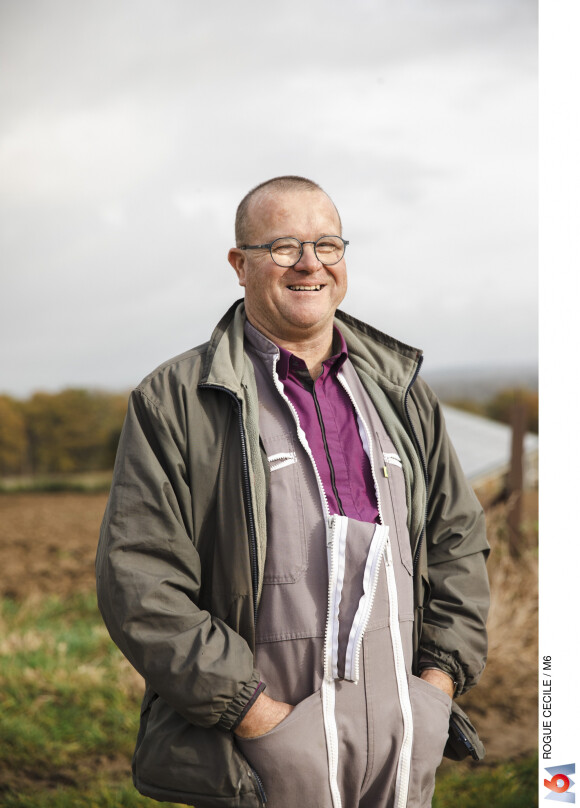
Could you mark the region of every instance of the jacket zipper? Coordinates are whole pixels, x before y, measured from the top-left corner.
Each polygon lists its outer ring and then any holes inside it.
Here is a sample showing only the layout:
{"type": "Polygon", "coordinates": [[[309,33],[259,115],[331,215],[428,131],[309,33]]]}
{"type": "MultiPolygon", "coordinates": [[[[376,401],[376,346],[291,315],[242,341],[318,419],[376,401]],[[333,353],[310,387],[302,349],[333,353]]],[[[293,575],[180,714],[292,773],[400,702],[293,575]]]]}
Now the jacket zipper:
{"type": "Polygon", "coordinates": [[[263,784],[260,777],[254,768],[250,766],[250,771],[252,775],[255,779],[258,787],[259,795],[261,802],[262,806],[265,806],[267,802],[267,798],[263,784]]]}
{"type": "Polygon", "coordinates": [[[423,516],[423,523],[415,551],[413,562],[414,573],[416,575],[419,556],[426,529],[427,513],[427,507],[429,492],[429,480],[426,459],[413,424],[411,420],[408,408],[408,399],[410,391],[418,376],[423,362],[423,357],[421,356],[418,361],[416,370],[405,392],[404,403],[405,413],[413,435],[416,447],[417,447],[424,475],[425,485],[425,508],[423,516]]]}
{"type": "Polygon", "coordinates": [[[249,545],[252,581],[253,598],[254,626],[257,626],[258,594],[258,583],[259,575],[257,553],[257,543],[251,495],[251,491],[247,451],[241,402],[234,392],[225,387],[219,385],[203,384],[201,388],[219,390],[225,392],[233,399],[236,405],[238,414],[238,423],[241,443],[244,490],[244,494],[248,516],[249,545]]]}
{"type": "Polygon", "coordinates": [[[468,750],[471,756],[475,760],[479,760],[477,753],[473,745],[467,737],[462,731],[456,722],[453,716],[450,717],[450,723],[456,733],[458,737],[468,750]]]}
{"type": "MultiPolygon", "coordinates": [[[[241,443],[244,492],[248,517],[249,546],[252,580],[254,615],[254,626],[257,626],[258,592],[258,576],[257,543],[252,503],[246,442],[243,421],[242,406],[240,401],[234,392],[225,387],[219,385],[203,384],[202,388],[222,391],[228,394],[235,402],[238,414],[238,423],[241,443]]],[[[254,768],[250,766],[249,770],[257,783],[259,798],[263,807],[267,804],[267,797],[261,780],[254,768]]]]}

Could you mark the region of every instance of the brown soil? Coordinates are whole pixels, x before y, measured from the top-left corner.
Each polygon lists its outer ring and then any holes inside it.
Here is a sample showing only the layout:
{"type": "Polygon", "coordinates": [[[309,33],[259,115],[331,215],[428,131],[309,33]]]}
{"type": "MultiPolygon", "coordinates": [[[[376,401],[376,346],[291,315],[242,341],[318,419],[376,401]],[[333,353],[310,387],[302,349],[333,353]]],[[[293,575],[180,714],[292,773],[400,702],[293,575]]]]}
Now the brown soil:
{"type": "MultiPolygon", "coordinates": [[[[489,566],[492,589],[492,608],[489,621],[490,647],[488,664],[478,687],[460,699],[460,704],[473,720],[486,747],[488,762],[510,759],[529,753],[537,748],[537,560],[536,547],[537,493],[526,495],[524,506],[524,525],[520,558],[514,559],[508,555],[505,531],[506,504],[488,508],[488,532],[492,551],[489,566]]],[[[20,600],[40,595],[55,594],[64,597],[73,593],[87,591],[94,587],[94,561],[100,524],[106,503],[106,494],[13,494],[0,496],[0,597],[20,600]]]]}
{"type": "Polygon", "coordinates": [[[106,504],[106,494],[49,493],[43,494],[0,494],[0,597],[21,600],[29,596],[53,594],[64,596],[94,588],[94,563],[100,525],[106,504]]]}

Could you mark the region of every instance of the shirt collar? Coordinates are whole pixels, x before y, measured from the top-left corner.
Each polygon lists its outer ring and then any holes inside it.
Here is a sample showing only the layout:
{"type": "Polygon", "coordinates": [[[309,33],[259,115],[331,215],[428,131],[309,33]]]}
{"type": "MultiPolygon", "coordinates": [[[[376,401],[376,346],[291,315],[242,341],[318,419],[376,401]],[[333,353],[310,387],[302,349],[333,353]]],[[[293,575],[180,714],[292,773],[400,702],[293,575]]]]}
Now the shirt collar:
{"type": "Polygon", "coordinates": [[[244,331],[245,337],[254,350],[260,354],[265,358],[277,353],[281,350],[269,339],[251,324],[247,318],[244,324],[244,331]]]}
{"type": "MultiPolygon", "coordinates": [[[[333,334],[332,355],[323,362],[323,368],[322,375],[325,376],[332,370],[337,374],[348,357],[348,351],[346,343],[343,336],[337,327],[333,326],[333,334]]],[[[303,360],[284,348],[278,347],[280,355],[277,365],[277,372],[280,379],[282,380],[286,379],[292,370],[306,370],[306,365],[303,360]]]]}

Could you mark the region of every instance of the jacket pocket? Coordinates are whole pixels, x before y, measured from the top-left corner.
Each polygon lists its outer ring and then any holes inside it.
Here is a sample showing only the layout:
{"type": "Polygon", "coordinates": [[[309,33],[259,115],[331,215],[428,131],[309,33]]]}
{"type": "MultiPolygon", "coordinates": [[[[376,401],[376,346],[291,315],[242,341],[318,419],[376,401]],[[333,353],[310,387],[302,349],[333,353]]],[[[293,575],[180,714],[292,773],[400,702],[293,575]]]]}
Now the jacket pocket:
{"type": "Polygon", "coordinates": [[[271,473],[285,467],[297,462],[297,457],[295,452],[279,452],[268,457],[269,468],[271,473]]]}
{"type": "Polygon", "coordinates": [[[386,480],[392,513],[391,521],[394,517],[394,523],[389,534],[393,548],[393,553],[397,552],[399,563],[395,563],[395,573],[398,595],[399,618],[402,622],[414,620],[413,578],[413,563],[407,523],[407,512],[406,495],[404,474],[401,460],[397,454],[382,451],[383,467],[383,474],[386,474],[386,480]]]}
{"type": "MultiPolygon", "coordinates": [[[[318,690],[297,705],[283,721],[267,733],[254,738],[246,739],[236,737],[236,744],[261,780],[267,797],[271,796],[274,801],[284,795],[284,805],[327,805],[321,801],[321,784],[328,783],[328,769],[326,743],[322,712],[321,690],[318,690]]],[[[332,804],[329,790],[328,805],[332,804]]]]}
{"type": "Polygon", "coordinates": [[[206,728],[192,725],[176,712],[161,698],[154,695],[145,699],[141,717],[141,725],[133,760],[133,778],[135,786],[142,794],[157,800],[191,804],[199,808],[256,808],[262,804],[258,785],[244,758],[235,746],[232,733],[222,731],[212,727],[206,728]]]}
{"type": "Polygon", "coordinates": [[[441,762],[448,735],[449,721],[452,704],[451,698],[440,689],[418,677],[410,676],[409,687],[413,718],[413,739],[408,808],[419,808],[430,805],[435,786],[435,772],[441,762]]]}
{"type": "Polygon", "coordinates": [[[395,521],[401,561],[409,573],[413,575],[413,562],[407,524],[408,513],[407,509],[405,481],[402,463],[398,455],[392,453],[382,452],[384,464],[383,468],[386,472],[388,484],[395,521]]]}
{"type": "Polygon", "coordinates": [[[304,573],[307,567],[308,558],[301,489],[300,468],[292,434],[281,434],[264,438],[264,443],[267,451],[270,474],[269,490],[266,509],[267,515],[268,543],[264,574],[264,584],[287,584],[296,582],[304,573]]]}

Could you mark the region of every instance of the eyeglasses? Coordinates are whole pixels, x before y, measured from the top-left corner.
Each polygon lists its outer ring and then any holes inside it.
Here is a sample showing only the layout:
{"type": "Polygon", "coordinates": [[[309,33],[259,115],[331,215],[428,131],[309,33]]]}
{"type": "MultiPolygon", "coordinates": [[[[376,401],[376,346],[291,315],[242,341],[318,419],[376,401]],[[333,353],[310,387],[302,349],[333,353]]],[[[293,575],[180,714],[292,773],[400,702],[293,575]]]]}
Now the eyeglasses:
{"type": "Polygon", "coordinates": [[[324,236],[315,241],[301,241],[293,237],[284,237],[278,238],[268,244],[243,246],[239,248],[243,250],[258,249],[269,249],[271,257],[276,264],[283,267],[292,267],[301,260],[303,253],[303,245],[312,244],[317,259],[324,265],[332,265],[337,263],[343,258],[346,246],[350,243],[337,236],[324,236]]]}

